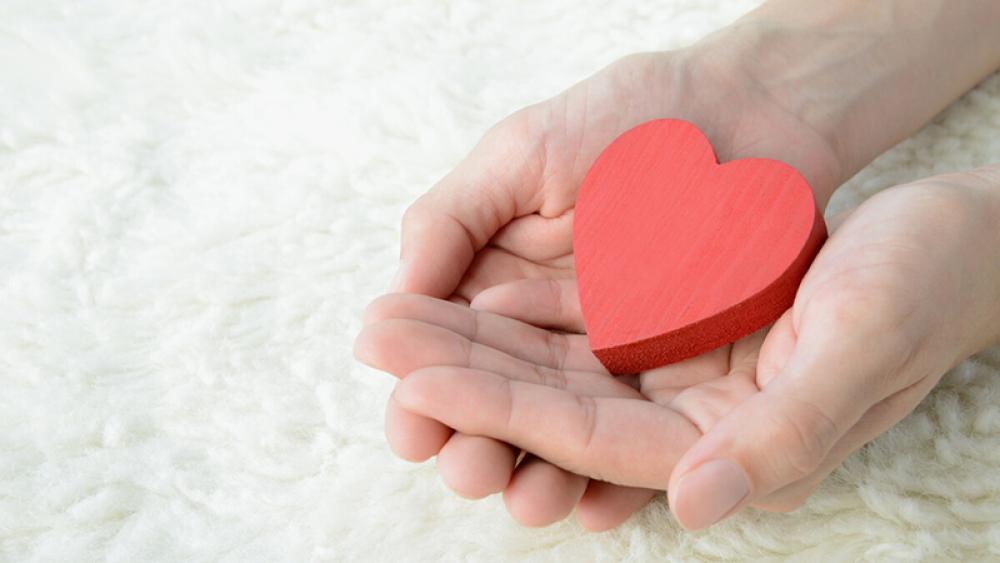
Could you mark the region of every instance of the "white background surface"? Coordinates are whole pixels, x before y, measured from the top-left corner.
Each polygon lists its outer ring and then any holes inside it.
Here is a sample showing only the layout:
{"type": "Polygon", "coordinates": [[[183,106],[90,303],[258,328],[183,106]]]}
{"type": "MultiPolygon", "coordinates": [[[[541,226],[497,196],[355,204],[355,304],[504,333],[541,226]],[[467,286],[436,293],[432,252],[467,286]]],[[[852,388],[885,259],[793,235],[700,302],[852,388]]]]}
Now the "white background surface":
{"type": "MultiPolygon", "coordinates": [[[[779,558],[795,553],[804,560],[996,558],[1000,550],[1000,351],[986,352],[948,375],[912,416],[848,460],[800,511],[783,515],[748,511],[703,533],[684,533],[673,521],[662,496],[616,531],[588,535],[571,519],[543,530],[522,529],[509,519],[498,496],[471,503],[444,488],[431,463],[416,466],[394,458],[382,437],[383,408],[392,377],[357,365],[350,354],[362,307],[388,285],[398,253],[398,223],[404,207],[456,163],[489,125],[523,105],[549,97],[627,52],[680,47],[725,24],[756,4],[736,1],[354,2],[241,0],[154,2],[3,0],[0,4],[0,561],[72,561],[551,560],[779,558]]],[[[831,212],[889,184],[1000,160],[1000,77],[993,77],[910,140],[882,157],[839,192],[831,212]]]]}

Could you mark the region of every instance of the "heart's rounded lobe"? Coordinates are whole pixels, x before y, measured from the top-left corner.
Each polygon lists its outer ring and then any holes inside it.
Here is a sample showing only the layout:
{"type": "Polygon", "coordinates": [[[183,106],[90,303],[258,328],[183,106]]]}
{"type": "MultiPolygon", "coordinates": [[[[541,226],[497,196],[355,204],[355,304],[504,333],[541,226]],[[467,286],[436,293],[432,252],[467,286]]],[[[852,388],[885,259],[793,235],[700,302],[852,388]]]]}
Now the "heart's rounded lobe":
{"type": "Polygon", "coordinates": [[[613,374],[632,373],[689,358],[734,341],[775,321],[793,302],[798,285],[826,237],[826,227],[807,182],[793,167],[774,159],[748,158],[719,164],[709,141],[692,123],[677,119],[660,119],[641,124],[620,135],[598,156],[581,185],[574,214],[573,239],[578,290],[591,350],[613,374]]]}

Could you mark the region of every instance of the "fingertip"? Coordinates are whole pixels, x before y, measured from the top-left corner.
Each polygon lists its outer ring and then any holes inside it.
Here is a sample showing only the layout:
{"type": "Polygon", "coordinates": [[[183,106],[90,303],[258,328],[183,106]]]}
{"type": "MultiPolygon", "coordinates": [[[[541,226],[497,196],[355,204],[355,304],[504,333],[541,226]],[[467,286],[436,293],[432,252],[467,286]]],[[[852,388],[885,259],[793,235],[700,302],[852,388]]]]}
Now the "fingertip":
{"type": "Polygon", "coordinates": [[[504,491],[510,481],[514,468],[517,451],[508,445],[488,437],[455,433],[441,449],[436,458],[436,466],[444,482],[450,489],[464,498],[476,500],[504,491]]]}
{"type": "Polygon", "coordinates": [[[605,518],[590,511],[583,511],[578,507],[576,511],[576,519],[579,525],[586,531],[592,533],[602,533],[613,529],[620,524],[616,523],[605,518]]]}
{"type": "Polygon", "coordinates": [[[470,303],[470,308],[481,310],[521,320],[525,315],[523,310],[536,300],[539,284],[545,284],[546,288],[550,282],[546,280],[528,279],[517,279],[488,287],[477,293],[470,303]]]}
{"type": "Polygon", "coordinates": [[[444,327],[416,319],[401,317],[389,317],[375,322],[361,330],[355,340],[354,348],[355,358],[367,365],[392,374],[400,378],[405,378],[418,369],[435,366],[443,368],[463,360],[462,337],[444,327]]]}
{"type": "Polygon", "coordinates": [[[391,311],[395,308],[394,303],[398,300],[398,296],[392,293],[389,293],[378,296],[368,303],[362,312],[361,319],[363,327],[367,327],[379,321],[394,317],[391,311]]]}
{"type": "Polygon", "coordinates": [[[447,375],[435,366],[416,369],[411,372],[396,385],[391,396],[400,406],[416,413],[425,413],[433,409],[441,395],[443,379],[447,375]]]}
{"type": "Polygon", "coordinates": [[[628,519],[629,515],[622,517],[615,515],[606,515],[590,510],[583,510],[578,506],[576,512],[576,518],[579,525],[588,532],[597,534],[613,530],[622,524],[628,519]]]}
{"type": "Polygon", "coordinates": [[[439,452],[453,434],[453,430],[437,421],[412,412],[404,408],[390,396],[386,406],[384,425],[384,431],[387,442],[394,454],[404,460],[416,463],[425,462],[439,452]]]}
{"type": "Polygon", "coordinates": [[[401,256],[398,272],[390,286],[394,292],[417,293],[444,299],[454,291],[478,250],[484,242],[481,238],[488,238],[487,234],[478,234],[483,230],[473,212],[473,217],[463,216],[461,220],[457,218],[456,212],[443,213],[442,206],[456,205],[455,201],[434,204],[425,193],[406,210],[403,217],[401,239],[401,256]]]}
{"type": "Polygon", "coordinates": [[[576,508],[576,518],[581,527],[590,532],[599,533],[613,529],[623,524],[636,512],[641,509],[662,491],[647,488],[629,487],[617,485],[603,481],[591,480],[587,489],[576,508]]]}
{"type": "Polygon", "coordinates": [[[374,359],[376,354],[372,337],[371,332],[368,327],[364,327],[355,338],[352,351],[354,359],[359,362],[370,367],[376,367],[374,359]]]}
{"type": "Polygon", "coordinates": [[[571,514],[572,510],[584,493],[589,478],[574,474],[534,456],[528,456],[518,467],[503,494],[503,499],[509,513],[520,524],[527,527],[544,527],[564,519],[571,514]]]}
{"type": "Polygon", "coordinates": [[[695,531],[710,526],[736,512],[750,497],[750,482],[744,470],[731,460],[722,458],[705,461],[679,478],[671,509],[680,525],[689,531],[695,531]]]}
{"type": "Polygon", "coordinates": [[[389,284],[388,289],[388,293],[397,293],[404,292],[405,283],[407,278],[406,271],[406,259],[401,258],[397,267],[397,270],[389,284]]]}
{"type": "Polygon", "coordinates": [[[501,284],[486,288],[475,295],[469,303],[469,307],[472,309],[492,312],[494,308],[497,294],[502,295],[503,291],[502,289],[505,284],[501,284]]]}
{"type": "Polygon", "coordinates": [[[402,377],[408,368],[408,355],[398,353],[406,343],[407,333],[402,331],[404,321],[390,319],[372,323],[361,330],[355,339],[353,350],[354,358],[358,361],[368,366],[391,374],[397,377],[402,377]]]}

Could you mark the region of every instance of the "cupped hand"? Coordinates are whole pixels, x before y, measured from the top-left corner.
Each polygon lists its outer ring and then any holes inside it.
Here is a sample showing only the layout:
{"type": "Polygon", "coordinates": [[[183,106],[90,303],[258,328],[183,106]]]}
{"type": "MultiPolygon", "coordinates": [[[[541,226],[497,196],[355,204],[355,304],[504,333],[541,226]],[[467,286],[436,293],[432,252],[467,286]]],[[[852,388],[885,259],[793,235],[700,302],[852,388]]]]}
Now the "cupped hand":
{"type": "MultiPolygon", "coordinates": [[[[398,383],[392,399],[410,412],[429,417],[466,434],[488,436],[516,445],[568,471],[619,485],[669,491],[670,506],[680,523],[691,530],[705,527],[748,506],[781,511],[795,509],[846,456],[899,421],[916,406],[950,367],[1000,338],[1000,168],[930,179],[880,192],[853,211],[834,232],[806,275],[792,308],[770,328],[704,356],[641,374],[638,395],[628,386],[596,388],[597,381],[564,369],[560,376],[528,366],[477,364],[421,367],[398,383]]],[[[535,323],[571,318],[578,311],[571,282],[520,280],[492,288],[477,295],[472,306],[535,323]]],[[[557,368],[561,357],[574,369],[592,366],[578,337],[567,337],[566,353],[523,357],[529,363],[557,368]]],[[[493,330],[471,335],[482,344],[482,358],[495,339],[493,330]]],[[[413,343],[428,340],[415,329],[405,331],[413,343]]],[[[501,319],[480,311],[479,318],[501,319]]]]}
{"type": "MultiPolygon", "coordinates": [[[[400,267],[393,290],[421,294],[467,304],[488,288],[522,279],[558,284],[573,279],[572,218],[577,189],[595,156],[622,131],[651,118],[674,117],[692,120],[705,132],[722,160],[750,156],[778,158],[798,168],[817,191],[821,205],[842,174],[830,144],[761,87],[709,41],[682,51],[634,55],[620,60],[554,98],[519,111],[493,127],[459,165],[407,210],[403,218],[400,267]]],[[[587,480],[531,456],[515,468],[517,450],[494,438],[457,433],[437,421],[407,411],[391,398],[386,409],[386,435],[391,447],[401,457],[419,462],[437,454],[438,466],[447,484],[463,496],[477,498],[501,491],[515,517],[524,524],[541,525],[562,518],[573,506],[569,499],[585,494],[578,514],[583,525],[593,530],[613,526],[649,499],[653,492],[592,483],[583,493],[587,480]]],[[[435,347],[423,339],[422,361],[400,361],[393,370],[387,367],[399,350],[372,345],[373,339],[358,337],[358,359],[401,376],[430,358],[435,347]]],[[[394,305],[373,305],[366,317],[368,323],[397,314],[394,305]]]]}

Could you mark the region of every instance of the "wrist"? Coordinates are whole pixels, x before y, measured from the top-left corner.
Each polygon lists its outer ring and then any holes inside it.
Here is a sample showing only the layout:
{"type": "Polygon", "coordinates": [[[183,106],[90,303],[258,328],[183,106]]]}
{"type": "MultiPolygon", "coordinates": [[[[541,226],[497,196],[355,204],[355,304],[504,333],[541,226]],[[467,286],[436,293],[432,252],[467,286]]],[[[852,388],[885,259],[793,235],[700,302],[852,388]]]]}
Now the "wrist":
{"type": "Polygon", "coordinates": [[[994,326],[992,345],[1000,345],[1000,163],[989,167],[977,169],[977,175],[984,180],[984,189],[987,193],[984,197],[989,203],[991,214],[990,225],[994,244],[992,246],[993,256],[989,258],[993,267],[993,284],[997,291],[993,316],[995,321],[994,326]]]}
{"type": "Polygon", "coordinates": [[[960,285],[965,306],[952,311],[962,322],[952,327],[951,333],[965,335],[970,347],[963,351],[962,359],[992,344],[1000,344],[1000,163],[971,170],[947,174],[917,181],[904,189],[914,189],[916,198],[922,192],[932,203],[936,218],[942,222],[934,224],[939,239],[950,240],[957,232],[963,235],[955,240],[949,255],[952,273],[960,285]]]}
{"type": "Polygon", "coordinates": [[[726,159],[752,157],[774,158],[792,166],[805,177],[814,194],[817,207],[823,212],[834,190],[850,175],[843,174],[844,167],[833,148],[832,140],[796,115],[757,79],[745,63],[752,50],[743,40],[743,36],[725,28],[680,51],[661,53],[661,60],[669,63],[667,73],[671,80],[685,86],[675,99],[694,100],[697,105],[710,108],[709,117],[697,122],[711,139],[714,128],[724,142],[733,142],[735,132],[742,134],[743,140],[718,157],[726,159]]]}
{"type": "Polygon", "coordinates": [[[828,142],[840,168],[835,184],[844,182],[881,153],[919,129],[925,122],[1000,65],[1000,43],[988,39],[1000,23],[1000,4],[992,0],[978,0],[913,10],[889,0],[874,2],[852,0],[834,3],[773,0],[691,47],[704,59],[727,65],[828,142]]]}
{"type": "Polygon", "coordinates": [[[981,231],[972,244],[983,249],[983,253],[975,258],[984,269],[979,280],[971,279],[966,282],[971,286],[981,283],[987,288],[987,295],[992,289],[992,296],[983,300],[983,309],[989,311],[986,316],[988,320],[982,334],[985,337],[972,352],[993,345],[1000,344],[1000,164],[991,165],[956,174],[963,179],[962,186],[972,194],[974,204],[980,207],[985,218],[981,231]]]}

